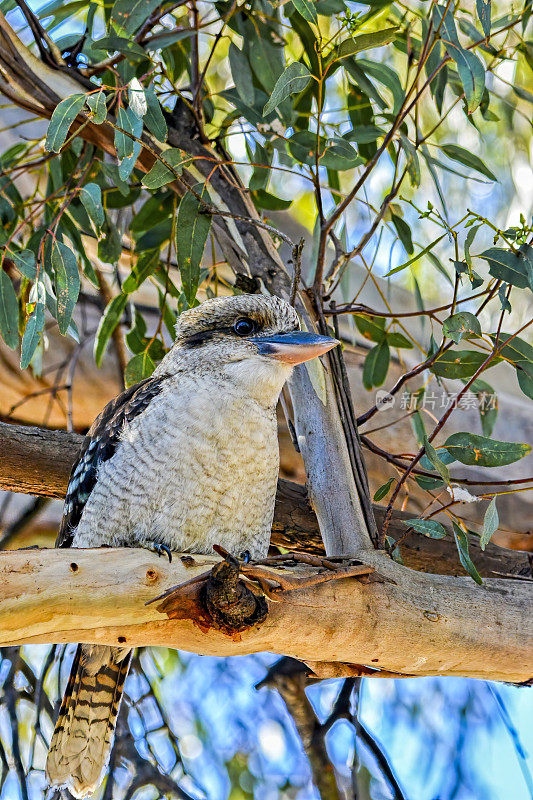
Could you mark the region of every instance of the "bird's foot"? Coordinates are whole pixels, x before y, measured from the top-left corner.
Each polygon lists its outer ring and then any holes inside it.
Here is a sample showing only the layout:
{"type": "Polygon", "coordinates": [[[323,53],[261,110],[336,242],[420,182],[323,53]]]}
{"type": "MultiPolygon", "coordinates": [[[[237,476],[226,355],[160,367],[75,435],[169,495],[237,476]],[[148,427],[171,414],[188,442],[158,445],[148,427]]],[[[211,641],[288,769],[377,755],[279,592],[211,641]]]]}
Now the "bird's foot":
{"type": "Polygon", "coordinates": [[[152,541],[147,543],[147,549],[155,553],[160,557],[164,554],[168,559],[169,563],[173,562],[172,561],[172,552],[168,546],[160,542],[156,541],[152,541]]]}

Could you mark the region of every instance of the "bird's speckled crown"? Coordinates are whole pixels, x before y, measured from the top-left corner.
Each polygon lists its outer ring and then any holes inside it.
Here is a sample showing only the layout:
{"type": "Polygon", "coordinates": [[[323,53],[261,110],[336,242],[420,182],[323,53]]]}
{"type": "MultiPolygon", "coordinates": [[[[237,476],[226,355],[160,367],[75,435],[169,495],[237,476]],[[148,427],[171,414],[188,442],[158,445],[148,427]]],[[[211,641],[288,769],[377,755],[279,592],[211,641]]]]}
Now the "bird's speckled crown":
{"type": "Polygon", "coordinates": [[[193,333],[231,326],[241,316],[249,317],[260,323],[262,330],[271,332],[297,330],[300,326],[299,318],[294,308],[285,301],[275,297],[268,297],[261,295],[244,294],[236,296],[211,299],[206,301],[197,307],[183,312],[178,319],[176,326],[177,338],[186,337],[193,333]]]}

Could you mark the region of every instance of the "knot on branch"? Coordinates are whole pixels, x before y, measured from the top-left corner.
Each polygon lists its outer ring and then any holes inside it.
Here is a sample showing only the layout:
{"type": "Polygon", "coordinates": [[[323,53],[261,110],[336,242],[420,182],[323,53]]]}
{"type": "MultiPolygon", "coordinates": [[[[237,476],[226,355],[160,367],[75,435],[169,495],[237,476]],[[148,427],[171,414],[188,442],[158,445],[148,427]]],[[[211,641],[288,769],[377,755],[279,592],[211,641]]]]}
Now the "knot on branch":
{"type": "MultiPolygon", "coordinates": [[[[321,558],[307,554],[291,553],[271,557],[249,563],[240,562],[220,546],[214,544],[213,548],[224,560],[214,565],[211,570],[171,589],[148,603],[160,602],[156,609],[170,618],[191,620],[206,633],[212,626],[231,636],[238,637],[240,632],[263,622],[269,612],[266,599],[281,602],[293,591],[313,587],[328,581],[349,578],[357,578],[361,580],[383,580],[375,572],[374,568],[363,564],[352,558],[321,558]],[[303,574],[290,574],[298,566],[307,568],[303,574]],[[282,572],[288,568],[290,572],[282,572]]],[[[195,560],[187,556],[188,563],[193,566],[195,560]]]]}
{"type": "Polygon", "coordinates": [[[268,609],[266,601],[263,595],[254,593],[249,586],[239,579],[240,569],[240,563],[232,556],[227,554],[224,560],[213,567],[210,573],[201,593],[206,608],[213,620],[219,628],[230,633],[238,632],[256,624],[263,622],[267,615],[268,609]]]}
{"type": "MultiPolygon", "coordinates": [[[[158,612],[166,613],[169,618],[190,620],[204,632],[215,627],[227,635],[238,639],[241,632],[264,621],[268,612],[266,600],[260,590],[252,588],[250,583],[240,580],[241,565],[238,560],[223,550],[224,560],[214,565],[211,570],[170,589],[149,603],[161,601],[157,607],[158,612]]],[[[192,566],[196,562],[191,558],[192,566]]]]}

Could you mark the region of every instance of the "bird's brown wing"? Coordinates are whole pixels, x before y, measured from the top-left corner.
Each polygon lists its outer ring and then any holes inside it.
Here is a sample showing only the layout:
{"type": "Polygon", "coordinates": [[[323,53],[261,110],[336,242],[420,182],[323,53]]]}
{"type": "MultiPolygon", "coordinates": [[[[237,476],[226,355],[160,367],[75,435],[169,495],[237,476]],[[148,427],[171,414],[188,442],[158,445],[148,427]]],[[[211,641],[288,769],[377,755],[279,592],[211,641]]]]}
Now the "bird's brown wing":
{"type": "Polygon", "coordinates": [[[148,378],[134,385],[110,402],[96,419],[85,437],[77,460],[72,470],[66,495],[63,515],[55,547],[68,547],[72,545],[74,531],[79,523],[86,503],[96,483],[98,467],[112,457],[116,450],[123,427],[146,409],[152,399],[161,391],[166,376],[148,378]]]}

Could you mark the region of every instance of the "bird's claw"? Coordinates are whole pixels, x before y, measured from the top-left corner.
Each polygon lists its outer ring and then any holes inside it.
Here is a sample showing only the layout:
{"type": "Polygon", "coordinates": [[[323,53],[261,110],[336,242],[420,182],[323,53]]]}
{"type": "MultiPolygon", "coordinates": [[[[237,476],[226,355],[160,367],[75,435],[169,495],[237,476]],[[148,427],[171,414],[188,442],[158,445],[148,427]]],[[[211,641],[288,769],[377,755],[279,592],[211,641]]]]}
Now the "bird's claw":
{"type": "Polygon", "coordinates": [[[172,561],[172,552],[168,546],[162,543],[158,542],[151,542],[151,549],[160,557],[163,555],[167,556],[170,564],[172,561]]]}

